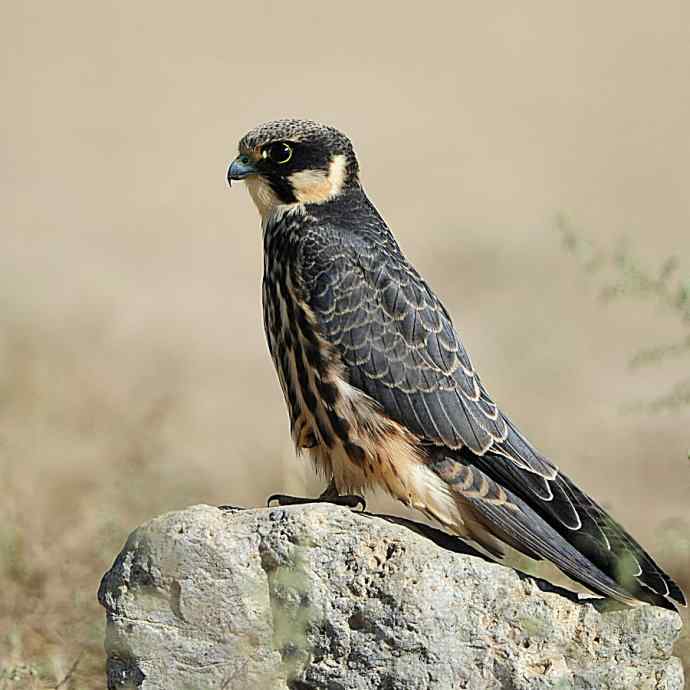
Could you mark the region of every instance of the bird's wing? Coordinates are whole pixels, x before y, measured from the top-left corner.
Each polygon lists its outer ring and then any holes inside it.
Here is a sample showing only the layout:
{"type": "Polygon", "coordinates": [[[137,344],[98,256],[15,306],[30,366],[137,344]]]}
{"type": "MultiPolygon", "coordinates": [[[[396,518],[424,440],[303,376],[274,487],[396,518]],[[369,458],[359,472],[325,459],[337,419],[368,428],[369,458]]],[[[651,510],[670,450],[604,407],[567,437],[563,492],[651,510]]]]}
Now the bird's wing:
{"type": "MultiPolygon", "coordinates": [[[[549,459],[538,452],[494,403],[483,386],[444,306],[413,267],[405,260],[389,233],[366,237],[340,232],[336,227],[322,226],[305,238],[301,251],[301,280],[306,298],[323,336],[337,349],[351,383],[377,402],[388,416],[407,427],[429,448],[430,457],[442,457],[444,462],[471,464],[530,507],[571,545],[586,555],[590,561],[616,581],[634,581],[662,597],[668,596],[684,604],[682,592],[656,565],[643,549],[590,498],[574,486],[549,459]],[[624,563],[626,573],[618,572],[624,563]]],[[[515,514],[504,516],[503,520],[516,520],[515,514]]],[[[537,550],[543,557],[552,558],[543,549],[537,550]]],[[[528,533],[528,519],[520,529],[528,533]]]]}
{"type": "MultiPolygon", "coordinates": [[[[427,443],[457,450],[467,448],[475,455],[482,456],[489,452],[501,456],[517,470],[522,470],[536,495],[548,500],[552,497],[548,484],[557,474],[557,468],[533,448],[494,403],[483,386],[443,305],[414,269],[404,260],[394,244],[375,246],[356,238],[345,241],[329,237],[329,228],[320,228],[318,236],[305,243],[302,252],[302,277],[311,307],[323,334],[337,349],[348,370],[350,382],[376,400],[390,416],[403,424],[427,443]]],[[[571,512],[562,519],[574,525],[577,517],[571,512]]]]}

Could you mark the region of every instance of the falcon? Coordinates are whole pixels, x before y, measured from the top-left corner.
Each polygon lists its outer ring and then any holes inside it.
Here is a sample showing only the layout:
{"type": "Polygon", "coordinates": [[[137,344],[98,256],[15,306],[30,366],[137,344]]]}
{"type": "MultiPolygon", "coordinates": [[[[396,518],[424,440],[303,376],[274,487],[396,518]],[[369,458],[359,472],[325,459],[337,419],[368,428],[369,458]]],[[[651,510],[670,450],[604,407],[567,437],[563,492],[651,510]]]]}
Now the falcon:
{"type": "Polygon", "coordinates": [[[364,191],[359,178],[359,165],[350,140],[337,129],[312,121],[288,119],[261,124],[239,140],[239,154],[228,168],[228,181],[244,180],[261,217],[264,249],[263,305],[265,333],[289,412],[292,438],[298,453],[305,452],[329,483],[320,499],[349,504],[362,492],[378,488],[435,520],[456,536],[472,541],[500,560],[512,549],[531,559],[547,561],[588,591],[631,605],[648,603],[669,608],[687,603],[680,588],[621,526],[530,443],[486,391],[445,306],[403,254],[389,228],[364,191]]]}

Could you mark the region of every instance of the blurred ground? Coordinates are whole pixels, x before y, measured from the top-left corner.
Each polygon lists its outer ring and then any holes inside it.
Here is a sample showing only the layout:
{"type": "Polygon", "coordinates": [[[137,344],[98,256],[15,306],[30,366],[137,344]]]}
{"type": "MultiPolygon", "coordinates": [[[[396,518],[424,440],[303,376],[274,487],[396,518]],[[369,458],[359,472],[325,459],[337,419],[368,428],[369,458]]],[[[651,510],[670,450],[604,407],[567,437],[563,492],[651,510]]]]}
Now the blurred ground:
{"type": "MultiPolygon", "coordinates": [[[[690,89],[690,5],[666,0],[656,4],[536,2],[522,8],[460,2],[405,9],[402,5],[351,2],[341,6],[266,2],[184,4],[67,1],[57,4],[18,2],[4,7],[1,37],[4,48],[0,292],[0,690],[56,684],[79,662],[64,688],[102,687],[102,614],[94,598],[98,583],[129,531],[150,516],[197,502],[258,505],[273,491],[318,491],[320,487],[292,456],[282,399],[264,344],[260,314],[260,234],[256,214],[242,186],[228,191],[223,178],[240,136],[258,122],[280,116],[306,116],[334,123],[352,136],[362,161],[364,184],[416,265],[445,299],[490,390],[536,443],[614,513],[685,587],[690,590],[690,410],[651,415],[623,412],[627,403],[657,396],[679,377],[678,362],[630,374],[626,360],[639,347],[675,338],[678,326],[647,304],[602,305],[576,263],[562,252],[552,219],[561,210],[603,245],[625,234],[650,265],[674,253],[690,268],[690,89]]],[[[373,508],[391,509],[383,498],[373,508]]]]}

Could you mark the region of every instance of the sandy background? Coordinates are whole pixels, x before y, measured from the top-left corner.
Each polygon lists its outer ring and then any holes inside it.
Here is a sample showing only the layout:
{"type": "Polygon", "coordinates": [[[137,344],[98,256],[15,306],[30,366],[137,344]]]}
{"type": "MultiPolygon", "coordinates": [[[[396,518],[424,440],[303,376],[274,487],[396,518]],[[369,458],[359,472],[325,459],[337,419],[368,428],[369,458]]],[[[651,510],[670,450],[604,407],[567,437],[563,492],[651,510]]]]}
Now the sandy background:
{"type": "Polygon", "coordinates": [[[444,298],[490,391],[537,444],[614,513],[676,578],[690,588],[690,409],[653,414],[625,412],[626,405],[661,394],[687,371],[687,358],[631,374],[626,362],[638,348],[672,340],[683,332],[670,313],[640,302],[604,305],[597,298],[598,285],[564,252],[553,219],[564,212],[584,234],[607,248],[624,235],[649,268],[674,253],[690,275],[690,5],[685,2],[522,2],[522,6],[430,2],[406,10],[400,3],[210,2],[66,2],[57,3],[6,2],[1,25],[3,122],[0,221],[0,689],[54,685],[80,660],[65,688],[102,687],[102,614],[94,599],[99,580],[131,529],[154,514],[200,502],[257,505],[272,491],[318,492],[321,488],[292,456],[282,398],[265,346],[260,315],[261,246],[257,215],[244,188],[226,188],[225,171],[241,135],[260,121],[288,115],[329,121],[350,134],[359,153],[365,186],[415,264],[444,298]]]}

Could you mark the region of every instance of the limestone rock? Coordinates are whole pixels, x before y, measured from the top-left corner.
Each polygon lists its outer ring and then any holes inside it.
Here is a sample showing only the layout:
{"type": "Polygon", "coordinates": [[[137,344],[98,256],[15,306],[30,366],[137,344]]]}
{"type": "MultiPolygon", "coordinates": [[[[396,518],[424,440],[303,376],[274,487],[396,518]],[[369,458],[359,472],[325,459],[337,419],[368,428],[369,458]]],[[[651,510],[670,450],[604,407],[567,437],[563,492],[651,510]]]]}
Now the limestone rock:
{"type": "Polygon", "coordinates": [[[519,577],[515,571],[464,553],[455,553],[398,523],[328,505],[246,510],[198,506],[152,519],[133,533],[100,585],[99,599],[107,612],[108,689],[177,690],[435,690],[509,688],[518,690],[551,688],[680,690],[683,686],[681,663],[670,651],[681,624],[677,614],[650,606],[604,613],[554,593],[541,591],[531,579],[519,577]]]}

